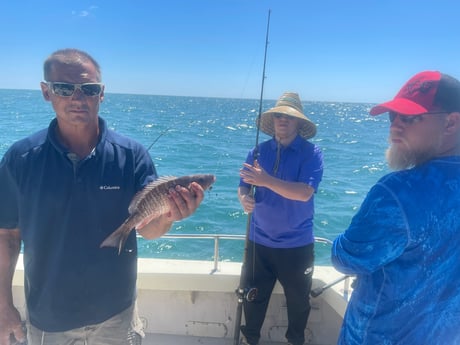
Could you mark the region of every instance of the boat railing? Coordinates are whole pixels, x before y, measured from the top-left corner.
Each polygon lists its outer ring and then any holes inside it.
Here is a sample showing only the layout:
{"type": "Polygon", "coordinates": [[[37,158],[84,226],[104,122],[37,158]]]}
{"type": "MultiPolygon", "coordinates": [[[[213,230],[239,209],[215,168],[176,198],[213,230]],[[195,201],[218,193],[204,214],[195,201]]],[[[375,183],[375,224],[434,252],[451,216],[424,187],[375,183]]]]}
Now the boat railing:
{"type": "MultiPolygon", "coordinates": [[[[166,234],[162,236],[162,238],[171,239],[208,239],[214,241],[213,268],[210,273],[211,274],[215,273],[218,269],[218,266],[220,254],[220,240],[236,240],[243,241],[246,239],[246,235],[218,234],[166,234]]],[[[314,242],[321,243],[331,245],[332,241],[326,238],[316,237],[314,242]]]]}
{"type": "MultiPolygon", "coordinates": [[[[165,234],[160,238],[167,239],[185,239],[214,240],[213,267],[209,274],[211,275],[217,272],[218,270],[220,254],[220,244],[222,240],[229,240],[246,241],[246,235],[218,234],[165,234]]],[[[336,280],[316,289],[316,291],[312,291],[312,296],[316,297],[326,290],[338,283],[343,281],[343,289],[342,296],[347,302],[351,293],[350,280],[351,276],[345,275],[336,280]]],[[[318,243],[328,245],[332,245],[332,241],[326,238],[320,237],[315,237],[315,242],[318,243]]]]}

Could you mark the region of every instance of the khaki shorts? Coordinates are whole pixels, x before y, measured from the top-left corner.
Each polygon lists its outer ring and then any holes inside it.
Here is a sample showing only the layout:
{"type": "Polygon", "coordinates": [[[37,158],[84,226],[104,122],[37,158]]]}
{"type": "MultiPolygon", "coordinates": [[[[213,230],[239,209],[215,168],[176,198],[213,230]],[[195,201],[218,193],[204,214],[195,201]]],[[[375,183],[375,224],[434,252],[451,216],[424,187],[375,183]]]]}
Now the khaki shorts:
{"type": "Polygon", "coordinates": [[[134,330],[138,334],[143,337],[142,323],[138,316],[136,302],[131,307],[109,319],[101,323],[87,326],[63,332],[47,332],[40,330],[33,326],[28,321],[27,326],[27,335],[28,345],[127,345],[131,344],[128,340],[129,333],[134,330]]]}

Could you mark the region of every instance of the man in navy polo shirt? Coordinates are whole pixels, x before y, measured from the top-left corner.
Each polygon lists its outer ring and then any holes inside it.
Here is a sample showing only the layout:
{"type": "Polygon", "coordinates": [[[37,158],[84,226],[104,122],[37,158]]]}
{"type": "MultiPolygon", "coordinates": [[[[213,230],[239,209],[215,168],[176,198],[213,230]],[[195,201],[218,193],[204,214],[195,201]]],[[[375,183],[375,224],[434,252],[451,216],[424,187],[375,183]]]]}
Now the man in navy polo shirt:
{"type": "MultiPolygon", "coordinates": [[[[148,183],[157,178],[153,163],[146,149],[138,143],[108,129],[104,120],[98,116],[99,107],[104,98],[104,88],[98,63],[86,53],[75,49],[66,49],[55,52],[44,62],[44,81],[40,85],[45,100],[52,103],[56,116],[47,128],[13,144],[0,162],[0,345],[10,344],[10,337],[22,343],[25,339],[19,314],[12,301],[12,279],[22,240],[24,248],[25,288],[28,318],[28,344],[69,344],[79,339],[92,344],[125,344],[131,323],[137,316],[135,309],[137,266],[137,248],[135,232],[131,233],[121,254],[114,248],[100,248],[101,242],[125,220],[132,197],[148,183]]],[[[194,182],[190,188],[179,187],[169,192],[171,213],[151,221],[138,232],[147,239],[158,237],[168,231],[173,222],[189,216],[197,209],[203,198],[203,189],[194,182]]]]}

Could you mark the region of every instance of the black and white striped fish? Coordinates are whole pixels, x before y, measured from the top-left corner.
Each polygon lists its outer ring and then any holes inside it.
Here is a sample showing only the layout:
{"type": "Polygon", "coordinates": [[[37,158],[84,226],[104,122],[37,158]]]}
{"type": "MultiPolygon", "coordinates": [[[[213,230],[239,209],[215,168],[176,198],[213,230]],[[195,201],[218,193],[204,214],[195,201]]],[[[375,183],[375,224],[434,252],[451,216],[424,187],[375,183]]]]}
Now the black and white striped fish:
{"type": "Polygon", "coordinates": [[[103,241],[100,247],[114,247],[118,248],[120,253],[130,232],[140,224],[147,218],[155,219],[169,212],[168,194],[170,189],[178,185],[188,188],[192,182],[196,182],[205,190],[211,187],[215,180],[215,176],[211,174],[199,174],[195,175],[188,175],[179,177],[171,176],[163,176],[150,183],[142,190],[135,195],[130,204],[128,210],[130,215],[121,226],[117,229],[103,241]]]}

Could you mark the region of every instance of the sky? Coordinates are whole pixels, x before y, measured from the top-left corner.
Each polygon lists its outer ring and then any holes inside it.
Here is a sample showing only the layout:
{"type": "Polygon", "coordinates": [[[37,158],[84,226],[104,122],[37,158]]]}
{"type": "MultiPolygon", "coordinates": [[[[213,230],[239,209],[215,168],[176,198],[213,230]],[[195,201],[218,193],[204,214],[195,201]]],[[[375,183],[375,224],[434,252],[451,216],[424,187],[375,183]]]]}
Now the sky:
{"type": "Polygon", "coordinates": [[[259,99],[263,88],[263,99],[276,99],[285,91],[297,92],[303,101],[360,102],[375,103],[393,98],[402,85],[415,73],[425,70],[438,70],[460,79],[460,1],[456,0],[158,0],[91,0],[69,1],[3,0],[0,5],[0,89],[39,89],[39,82],[43,80],[42,63],[53,51],[63,48],[78,48],[91,54],[102,66],[102,76],[107,92],[141,94],[259,99]],[[265,47],[267,48],[265,70],[263,75],[265,47]],[[266,39],[268,23],[268,45],[266,39]]]}

